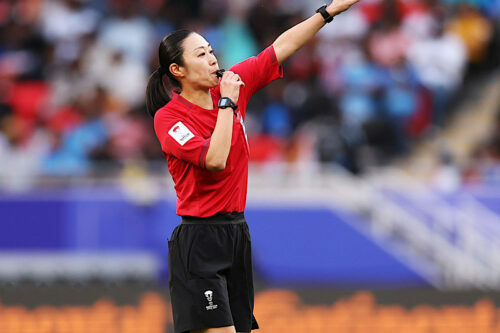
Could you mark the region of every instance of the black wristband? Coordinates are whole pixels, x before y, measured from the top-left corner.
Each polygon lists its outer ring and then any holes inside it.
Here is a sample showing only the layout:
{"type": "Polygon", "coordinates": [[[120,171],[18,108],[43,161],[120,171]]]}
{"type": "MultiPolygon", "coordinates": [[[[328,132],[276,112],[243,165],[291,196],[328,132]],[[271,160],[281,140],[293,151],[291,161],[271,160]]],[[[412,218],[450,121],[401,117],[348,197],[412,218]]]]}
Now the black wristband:
{"type": "Polygon", "coordinates": [[[329,23],[333,20],[333,16],[328,13],[326,9],[327,5],[323,5],[323,6],[317,9],[316,12],[321,14],[325,22],[325,23],[329,23]]]}
{"type": "Polygon", "coordinates": [[[218,108],[225,108],[229,107],[232,108],[234,115],[238,115],[236,114],[236,110],[238,107],[230,98],[226,97],[221,97],[223,98],[219,99],[218,106],[218,108]]]}

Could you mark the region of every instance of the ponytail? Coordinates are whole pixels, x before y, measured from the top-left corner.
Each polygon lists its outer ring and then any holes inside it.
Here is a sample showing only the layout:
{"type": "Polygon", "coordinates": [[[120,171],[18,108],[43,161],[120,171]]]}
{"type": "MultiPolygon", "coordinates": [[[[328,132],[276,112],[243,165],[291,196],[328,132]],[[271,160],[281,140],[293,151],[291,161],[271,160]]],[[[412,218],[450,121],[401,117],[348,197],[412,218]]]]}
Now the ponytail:
{"type": "Polygon", "coordinates": [[[146,108],[148,113],[154,118],[156,111],[168,103],[171,99],[165,88],[163,81],[163,74],[160,70],[156,70],[150,75],[146,91],[146,108]]]}
{"type": "Polygon", "coordinates": [[[146,91],[146,105],[147,111],[153,118],[156,112],[171,100],[164,83],[164,77],[167,76],[169,82],[172,87],[180,89],[181,85],[180,83],[169,70],[171,64],[175,63],[180,66],[184,66],[183,53],[183,48],[182,43],[192,32],[188,30],[177,30],[164,37],[159,46],[159,59],[160,67],[154,72],[150,76],[146,91]]]}

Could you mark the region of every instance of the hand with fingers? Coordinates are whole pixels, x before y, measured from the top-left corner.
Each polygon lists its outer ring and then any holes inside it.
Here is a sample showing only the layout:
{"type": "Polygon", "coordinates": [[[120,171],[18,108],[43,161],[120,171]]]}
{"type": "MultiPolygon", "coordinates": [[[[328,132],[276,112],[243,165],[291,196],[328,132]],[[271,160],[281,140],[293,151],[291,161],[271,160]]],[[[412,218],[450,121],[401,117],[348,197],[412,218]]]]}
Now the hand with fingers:
{"type": "Polygon", "coordinates": [[[220,89],[221,97],[227,97],[231,99],[235,104],[237,104],[240,92],[240,88],[245,86],[244,82],[241,79],[239,75],[233,72],[229,71],[225,71],[220,82],[220,89]]]}
{"type": "Polygon", "coordinates": [[[330,15],[334,16],[342,12],[347,10],[353,5],[360,1],[361,0],[334,0],[328,5],[326,9],[329,14],[330,12],[330,15]]]}

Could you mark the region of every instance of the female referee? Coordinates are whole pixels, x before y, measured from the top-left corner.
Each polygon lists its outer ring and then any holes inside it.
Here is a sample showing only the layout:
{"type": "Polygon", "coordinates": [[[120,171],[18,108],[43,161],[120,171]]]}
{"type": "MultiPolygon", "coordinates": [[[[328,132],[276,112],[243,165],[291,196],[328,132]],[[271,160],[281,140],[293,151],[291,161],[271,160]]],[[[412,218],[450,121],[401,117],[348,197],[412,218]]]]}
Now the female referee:
{"type": "Polygon", "coordinates": [[[220,78],[219,66],[209,43],[199,34],[185,30],[180,30],[167,35],[159,45],[160,67],[151,75],[146,92],[147,111],[154,117],[154,127],[174,181],[177,198],[177,214],[182,216],[182,222],[174,230],[169,243],[169,284],[175,329],[176,333],[192,332],[217,333],[249,332],[259,327],[253,315],[254,298],[251,255],[250,234],[243,214],[246,201],[249,149],[244,125],[246,106],[254,93],[275,79],[282,77],[281,64],[305,44],[327,23],[337,14],[347,9],[360,0],[336,0],[327,6],[320,7],[313,16],[281,34],[274,43],[258,55],[235,65],[220,78]],[[163,85],[165,76],[174,89],[170,97],[163,85]]]}

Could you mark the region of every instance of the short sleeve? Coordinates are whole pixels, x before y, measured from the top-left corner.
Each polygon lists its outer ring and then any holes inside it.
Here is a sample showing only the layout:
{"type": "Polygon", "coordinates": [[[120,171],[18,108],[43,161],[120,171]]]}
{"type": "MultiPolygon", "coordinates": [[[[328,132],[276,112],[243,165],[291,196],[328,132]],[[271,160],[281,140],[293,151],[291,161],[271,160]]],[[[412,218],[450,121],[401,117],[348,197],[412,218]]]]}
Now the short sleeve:
{"type": "Polygon", "coordinates": [[[198,134],[188,122],[179,118],[165,115],[158,112],[154,119],[154,125],[156,134],[161,145],[162,150],[165,154],[174,156],[179,159],[201,168],[205,168],[205,162],[210,140],[209,138],[204,138],[198,134]]]}
{"type": "Polygon", "coordinates": [[[247,91],[248,98],[258,90],[262,88],[274,80],[283,77],[283,70],[277,59],[274,48],[272,44],[256,56],[252,57],[237,64],[230,68],[230,70],[240,75],[240,76],[245,84],[245,88],[247,91]]]}

